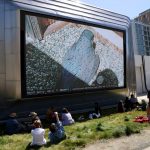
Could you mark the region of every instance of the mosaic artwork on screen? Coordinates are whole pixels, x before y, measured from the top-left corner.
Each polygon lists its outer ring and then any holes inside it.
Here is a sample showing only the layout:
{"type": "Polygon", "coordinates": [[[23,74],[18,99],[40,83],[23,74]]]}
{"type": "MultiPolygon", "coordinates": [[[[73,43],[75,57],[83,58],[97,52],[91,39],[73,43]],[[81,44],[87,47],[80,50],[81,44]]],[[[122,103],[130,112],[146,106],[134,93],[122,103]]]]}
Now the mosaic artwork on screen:
{"type": "Polygon", "coordinates": [[[77,23],[74,23],[70,21],[63,21],[56,19],[52,19],[44,17],[33,16],[29,15],[25,15],[25,65],[26,87],[27,95],[49,94],[57,92],[72,91],[90,89],[107,89],[124,87],[124,63],[123,32],[119,31],[90,26],[77,23]]]}

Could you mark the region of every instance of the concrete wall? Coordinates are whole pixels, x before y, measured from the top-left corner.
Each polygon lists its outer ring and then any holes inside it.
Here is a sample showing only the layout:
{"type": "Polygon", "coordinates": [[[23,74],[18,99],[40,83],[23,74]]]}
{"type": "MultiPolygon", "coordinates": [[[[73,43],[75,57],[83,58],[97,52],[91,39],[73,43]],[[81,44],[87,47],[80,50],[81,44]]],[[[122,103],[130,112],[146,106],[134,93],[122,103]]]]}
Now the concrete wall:
{"type": "MultiPolygon", "coordinates": [[[[145,93],[146,93],[144,74],[143,64],[142,60],[142,56],[140,55],[135,55],[135,62],[136,78],[136,87],[137,95],[139,95],[145,93]]],[[[144,56],[145,68],[145,70],[146,80],[147,87],[150,91],[150,71],[149,67],[150,61],[150,56],[144,56]]]]}
{"type": "Polygon", "coordinates": [[[1,0],[0,3],[0,21],[1,19],[0,24],[0,93],[1,97],[4,95],[5,91],[5,81],[6,77],[5,62],[5,45],[4,40],[5,42],[4,38],[5,40],[4,31],[4,25],[5,27],[4,20],[4,0],[1,0]]]}
{"type": "Polygon", "coordinates": [[[148,90],[150,90],[150,56],[146,56],[144,57],[145,59],[145,63],[146,77],[146,81],[148,90]]]}
{"type": "Polygon", "coordinates": [[[5,0],[1,0],[0,3],[0,16],[1,20],[0,25],[0,86],[1,96],[5,95],[6,98],[20,98],[21,96],[21,90],[20,68],[20,22],[19,11],[17,11],[16,7],[12,5],[6,1],[5,0]]]}

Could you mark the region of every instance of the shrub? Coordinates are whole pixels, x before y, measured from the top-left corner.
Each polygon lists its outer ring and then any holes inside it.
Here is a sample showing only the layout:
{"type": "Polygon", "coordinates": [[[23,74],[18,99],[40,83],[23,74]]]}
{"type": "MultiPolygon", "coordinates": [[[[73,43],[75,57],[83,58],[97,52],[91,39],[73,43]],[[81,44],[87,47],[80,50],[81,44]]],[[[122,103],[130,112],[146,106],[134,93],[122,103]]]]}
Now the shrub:
{"type": "Polygon", "coordinates": [[[124,126],[120,126],[116,128],[115,128],[112,134],[113,136],[117,138],[123,136],[121,135],[125,135],[125,127],[124,126]]]}
{"type": "Polygon", "coordinates": [[[124,119],[124,121],[129,121],[130,120],[129,116],[125,116],[124,119]]]}
{"type": "Polygon", "coordinates": [[[140,133],[140,127],[136,124],[130,123],[126,125],[125,132],[127,136],[128,134],[128,136],[132,134],[133,133],[140,133]]]}

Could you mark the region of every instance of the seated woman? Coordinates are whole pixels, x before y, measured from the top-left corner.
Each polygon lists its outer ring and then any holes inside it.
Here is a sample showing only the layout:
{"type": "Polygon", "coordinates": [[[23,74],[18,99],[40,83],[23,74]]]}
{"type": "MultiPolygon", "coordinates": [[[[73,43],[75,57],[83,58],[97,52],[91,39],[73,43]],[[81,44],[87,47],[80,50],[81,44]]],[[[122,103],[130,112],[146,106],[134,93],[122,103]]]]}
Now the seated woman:
{"type": "Polygon", "coordinates": [[[56,123],[57,122],[55,113],[57,113],[54,108],[55,107],[52,107],[48,108],[46,116],[46,119],[49,124],[54,123],[56,123]]]}
{"type": "Polygon", "coordinates": [[[62,112],[62,116],[61,117],[63,126],[68,125],[75,123],[74,119],[72,118],[71,113],[66,109],[68,108],[63,108],[62,112]]]}
{"type": "Polygon", "coordinates": [[[59,120],[58,113],[55,113],[56,117],[57,123],[52,123],[49,128],[50,131],[48,137],[50,140],[51,144],[55,144],[60,142],[61,141],[66,138],[66,135],[63,127],[61,122],[59,120]]]}
{"type": "Polygon", "coordinates": [[[31,130],[32,137],[32,141],[30,145],[31,146],[41,146],[46,144],[46,139],[44,138],[45,132],[45,131],[42,127],[41,129],[41,124],[40,120],[35,120],[34,125],[35,129],[31,130]]]}

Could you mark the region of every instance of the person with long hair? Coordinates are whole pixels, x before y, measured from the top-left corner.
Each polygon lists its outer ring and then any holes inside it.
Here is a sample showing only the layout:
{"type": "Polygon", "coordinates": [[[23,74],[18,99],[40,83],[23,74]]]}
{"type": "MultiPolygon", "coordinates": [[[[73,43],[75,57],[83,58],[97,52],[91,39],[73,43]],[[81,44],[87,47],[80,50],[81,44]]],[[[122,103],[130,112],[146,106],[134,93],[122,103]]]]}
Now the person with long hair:
{"type": "Polygon", "coordinates": [[[75,123],[74,118],[73,120],[71,113],[66,109],[68,108],[63,108],[62,110],[62,114],[61,118],[63,126],[67,125],[71,125],[71,124],[75,123]]]}

